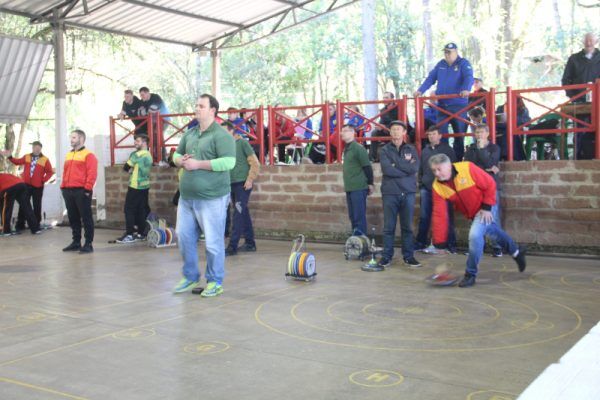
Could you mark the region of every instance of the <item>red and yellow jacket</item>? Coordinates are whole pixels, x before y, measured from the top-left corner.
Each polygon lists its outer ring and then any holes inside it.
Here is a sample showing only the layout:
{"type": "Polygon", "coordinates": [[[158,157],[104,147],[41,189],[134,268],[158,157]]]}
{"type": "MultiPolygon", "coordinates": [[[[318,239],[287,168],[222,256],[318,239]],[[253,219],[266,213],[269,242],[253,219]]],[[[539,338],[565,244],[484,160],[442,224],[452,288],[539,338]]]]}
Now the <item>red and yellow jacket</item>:
{"type": "Polygon", "coordinates": [[[31,162],[33,156],[32,154],[28,154],[20,158],[9,157],[9,160],[16,165],[24,165],[24,169],[21,176],[24,182],[29,185],[38,188],[43,187],[46,182],[53,176],[53,171],[52,166],[48,158],[41,153],[34,169],[33,175],[30,174],[31,162]]]}
{"type": "Polygon", "coordinates": [[[67,153],[65,160],[61,188],[83,188],[91,192],[96,182],[98,163],[97,159],[93,153],[84,147],[81,149],[67,153]]]}
{"type": "Polygon", "coordinates": [[[470,162],[459,162],[453,164],[453,178],[445,182],[434,180],[432,188],[433,209],[432,220],[432,230],[433,242],[435,246],[443,247],[447,241],[448,227],[448,210],[447,201],[452,202],[456,210],[462,213],[469,219],[473,219],[478,212],[482,209],[489,211],[496,202],[496,185],[494,179],[486,172],[470,162]]]}
{"type": "Polygon", "coordinates": [[[22,179],[18,177],[11,174],[4,173],[0,173],[0,193],[1,193],[5,191],[18,184],[23,183],[22,179]]]}

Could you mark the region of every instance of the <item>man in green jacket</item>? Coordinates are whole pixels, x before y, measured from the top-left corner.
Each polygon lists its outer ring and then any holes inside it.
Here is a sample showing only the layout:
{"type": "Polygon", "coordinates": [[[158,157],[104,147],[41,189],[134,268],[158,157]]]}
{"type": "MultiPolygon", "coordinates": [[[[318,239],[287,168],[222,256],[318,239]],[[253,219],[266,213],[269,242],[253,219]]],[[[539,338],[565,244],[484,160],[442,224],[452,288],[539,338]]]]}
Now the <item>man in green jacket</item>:
{"type": "Polygon", "coordinates": [[[217,296],[223,292],[224,266],[225,254],[224,237],[227,205],[230,197],[230,170],[234,167],[236,159],[235,144],[233,137],[215,121],[219,106],[217,99],[208,94],[203,94],[196,101],[195,114],[198,124],[187,131],[181,139],[173,159],[176,166],[184,169],[179,185],[180,197],[177,214],[177,226],[178,244],[183,260],[183,278],[174,289],[175,294],[188,291],[198,286],[200,278],[197,247],[200,229],[204,232],[206,248],[206,273],[207,285],[201,295],[205,297],[217,296]]]}
{"type": "Polygon", "coordinates": [[[132,152],[127,162],[124,166],[124,170],[130,174],[129,179],[129,184],[124,207],[126,227],[126,231],[124,235],[117,239],[117,243],[132,243],[145,238],[145,222],[150,210],[148,201],[150,184],[150,173],[153,161],[152,157],[148,149],[148,137],[145,135],[136,135],[134,144],[136,151],[132,152]]]}

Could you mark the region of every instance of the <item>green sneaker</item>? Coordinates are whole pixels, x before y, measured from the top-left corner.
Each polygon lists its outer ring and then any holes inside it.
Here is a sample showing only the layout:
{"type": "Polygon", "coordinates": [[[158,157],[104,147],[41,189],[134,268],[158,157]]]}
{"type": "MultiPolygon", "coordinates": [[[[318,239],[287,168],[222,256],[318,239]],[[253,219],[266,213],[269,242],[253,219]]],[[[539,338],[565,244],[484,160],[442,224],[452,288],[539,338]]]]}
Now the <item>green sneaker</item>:
{"type": "Polygon", "coordinates": [[[201,294],[202,297],[214,297],[221,294],[224,291],[222,285],[220,285],[215,282],[209,282],[204,290],[201,294]]]}
{"type": "Polygon", "coordinates": [[[193,281],[186,279],[188,278],[182,278],[173,290],[173,293],[181,293],[194,289],[200,283],[197,281],[193,281]]]}

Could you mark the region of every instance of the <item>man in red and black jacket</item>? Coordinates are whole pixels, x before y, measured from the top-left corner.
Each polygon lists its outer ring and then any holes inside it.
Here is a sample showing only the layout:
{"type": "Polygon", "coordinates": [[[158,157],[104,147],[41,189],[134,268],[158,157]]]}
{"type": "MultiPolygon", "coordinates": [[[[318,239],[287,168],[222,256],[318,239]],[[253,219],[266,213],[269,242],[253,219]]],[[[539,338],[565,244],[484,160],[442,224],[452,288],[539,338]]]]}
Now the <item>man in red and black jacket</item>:
{"type": "Polygon", "coordinates": [[[84,147],[86,136],[82,130],[74,130],[70,136],[72,151],[66,155],[64,166],[61,188],[72,230],[72,243],[63,249],[63,251],[78,251],[82,253],[89,253],[93,252],[94,225],[91,206],[93,188],[96,183],[98,162],[94,154],[84,147]],[[85,245],[81,247],[82,224],[85,230],[85,245]]]}
{"type": "Polygon", "coordinates": [[[495,239],[505,252],[511,254],[518,266],[519,271],[524,272],[526,265],[526,247],[518,246],[508,234],[502,230],[494,219],[491,209],[496,204],[496,184],[493,178],[483,170],[470,162],[464,162],[452,163],[446,154],[436,154],[429,159],[429,165],[436,178],[432,186],[433,204],[433,241],[435,246],[444,249],[448,234],[448,212],[447,201],[453,203],[456,210],[461,212],[472,222],[469,234],[469,250],[465,275],[459,284],[460,288],[474,285],[485,242],[486,235],[495,239]]]}
{"type": "MultiPolygon", "coordinates": [[[[24,167],[21,177],[26,186],[26,194],[28,202],[33,200],[33,211],[39,225],[42,220],[42,200],[45,183],[53,176],[53,169],[49,159],[42,152],[42,143],[35,140],[32,144],[32,153],[27,154],[20,158],[15,158],[11,156],[9,151],[3,152],[3,155],[9,155],[8,159],[15,165],[25,166],[24,167]]],[[[25,229],[25,215],[20,207],[18,215],[16,226],[17,231],[25,229]]]]}
{"type": "Polygon", "coordinates": [[[0,196],[1,202],[2,236],[14,234],[11,230],[11,221],[13,208],[15,200],[19,203],[20,210],[22,209],[32,234],[36,234],[41,232],[37,221],[34,215],[27,197],[27,187],[22,179],[13,175],[4,173],[0,173],[0,196]]]}

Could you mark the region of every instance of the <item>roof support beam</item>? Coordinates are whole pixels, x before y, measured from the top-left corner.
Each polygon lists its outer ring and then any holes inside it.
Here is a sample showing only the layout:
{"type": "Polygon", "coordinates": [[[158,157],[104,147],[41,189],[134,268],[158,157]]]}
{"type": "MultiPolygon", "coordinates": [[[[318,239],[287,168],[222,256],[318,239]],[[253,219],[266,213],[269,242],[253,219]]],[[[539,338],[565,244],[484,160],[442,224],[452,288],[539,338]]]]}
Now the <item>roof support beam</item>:
{"type": "Polygon", "coordinates": [[[136,0],[120,0],[123,2],[142,7],[148,8],[167,13],[173,14],[205,21],[219,24],[223,25],[232,26],[241,29],[245,27],[244,25],[230,21],[223,20],[201,15],[195,14],[190,13],[161,6],[136,0]]]}

